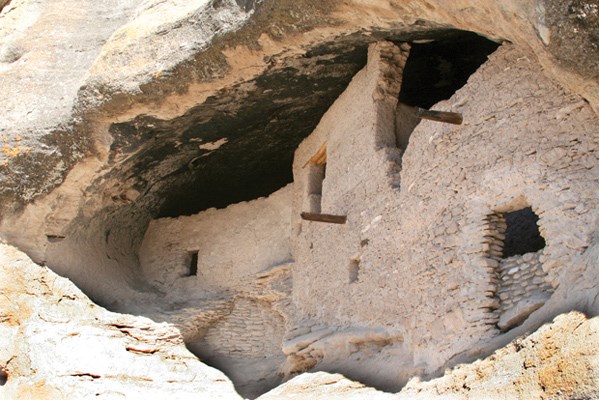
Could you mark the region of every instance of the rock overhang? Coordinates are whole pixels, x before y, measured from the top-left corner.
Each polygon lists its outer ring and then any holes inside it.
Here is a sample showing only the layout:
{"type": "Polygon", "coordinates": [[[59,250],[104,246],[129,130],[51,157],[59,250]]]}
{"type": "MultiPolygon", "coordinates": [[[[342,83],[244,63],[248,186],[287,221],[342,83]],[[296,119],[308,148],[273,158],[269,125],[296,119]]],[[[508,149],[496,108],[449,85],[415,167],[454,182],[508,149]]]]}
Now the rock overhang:
{"type": "MultiPolygon", "coordinates": [[[[368,34],[356,33],[314,46],[298,56],[283,58],[272,57],[266,70],[254,79],[222,89],[180,116],[169,120],[160,119],[147,115],[140,115],[128,121],[111,124],[110,131],[114,139],[111,147],[110,162],[126,159],[120,172],[128,174],[117,179],[122,182],[130,182],[130,177],[141,177],[135,188],[140,193],[159,196],[160,210],[152,210],[153,215],[166,216],[188,215],[210,207],[222,208],[229,204],[268,195],[291,181],[291,162],[295,148],[314,128],[324,113],[347,85],[355,73],[365,65],[367,44],[382,36],[398,42],[429,41],[469,44],[478,55],[469,71],[462,73],[460,86],[469,75],[497,45],[474,34],[452,29],[423,29],[420,25],[413,32],[407,31],[368,34]],[[209,144],[220,141],[222,145],[213,150],[209,144]]],[[[405,97],[414,100],[420,94],[410,93],[405,97]]],[[[429,79],[431,85],[440,81],[439,76],[429,79]]],[[[429,100],[417,105],[430,106],[429,100]]],[[[437,62],[432,63],[431,69],[437,68],[437,62]]],[[[441,100],[432,96],[433,102],[441,100]]],[[[406,90],[415,91],[413,86],[406,90]]]]}
{"type": "MultiPolygon", "coordinates": [[[[491,37],[520,41],[530,27],[517,22],[518,31],[509,31],[504,20],[519,11],[524,19],[537,18],[540,11],[509,3],[499,7],[489,2],[469,11],[457,10],[452,15],[441,12],[438,5],[350,4],[343,2],[316,3],[311,1],[209,1],[196,9],[178,11],[179,5],[168,11],[163,24],[145,32],[137,26],[141,20],[164,5],[150,3],[137,7],[131,1],[130,21],[108,38],[80,88],[69,122],[58,127],[31,132],[27,154],[8,161],[4,169],[3,205],[29,202],[59,185],[78,160],[95,152],[101,157],[109,151],[105,145],[115,140],[111,150],[123,151],[122,123],[140,122],[149,116],[172,121],[193,113],[194,108],[203,104],[206,115],[222,99],[242,104],[261,101],[257,91],[249,93],[241,87],[254,85],[263,92],[269,90],[265,81],[287,85],[295,89],[316,83],[320,77],[309,76],[293,60],[314,59],[319,52],[332,58],[321,62],[340,61],[338,75],[327,84],[321,81],[320,96],[311,95],[313,107],[296,112],[297,131],[306,133],[318,118],[317,107],[323,112],[359,67],[357,53],[365,54],[365,45],[375,40],[409,41],[438,38],[456,28],[469,28],[491,37]],[[219,27],[218,14],[234,12],[237,22],[219,27]],[[500,11],[492,24],[487,14],[491,10],[500,11]],[[345,51],[355,55],[354,60],[342,60],[345,51]],[[106,127],[112,125],[117,137],[113,138],[106,127]],[[203,20],[210,29],[197,30],[203,20]],[[120,65],[119,75],[113,69],[120,65]]],[[[270,178],[266,173],[267,167],[251,167],[255,159],[248,156],[242,160],[250,162],[248,170],[268,181],[256,192],[240,198],[263,194],[289,180],[290,172],[277,172],[270,178]]],[[[152,212],[162,215],[190,212],[166,205],[152,212]]],[[[185,166],[184,158],[192,155],[189,149],[183,149],[178,170],[171,164],[169,170],[180,175],[185,166]]],[[[199,207],[222,206],[225,195],[215,195],[199,207]]],[[[272,115],[275,92],[265,96],[266,111],[272,115]]],[[[157,155],[178,151],[170,146],[157,150],[157,155]]],[[[288,117],[278,122],[285,130],[290,127],[288,117]]],[[[194,179],[187,177],[177,186],[189,186],[194,179]]],[[[215,163],[221,163],[234,164],[235,156],[215,163]]],[[[230,123],[230,115],[212,123],[230,123]]],[[[297,142],[302,133],[296,133],[288,147],[297,142]]],[[[299,100],[306,98],[301,90],[294,93],[299,100]]],[[[554,21],[557,7],[548,7],[554,21]]],[[[135,165],[142,168],[148,164],[147,158],[135,165]]],[[[282,107],[294,108],[288,98],[282,107]]],[[[540,54],[539,42],[530,43],[540,54]]],[[[213,137],[226,135],[212,132],[205,134],[213,137]]],[[[248,110],[248,114],[260,115],[254,110],[248,110]]],[[[109,161],[108,170],[116,165],[109,161]]],[[[205,158],[216,158],[218,152],[205,158]]],[[[228,114],[235,114],[236,106],[228,114]]]]}

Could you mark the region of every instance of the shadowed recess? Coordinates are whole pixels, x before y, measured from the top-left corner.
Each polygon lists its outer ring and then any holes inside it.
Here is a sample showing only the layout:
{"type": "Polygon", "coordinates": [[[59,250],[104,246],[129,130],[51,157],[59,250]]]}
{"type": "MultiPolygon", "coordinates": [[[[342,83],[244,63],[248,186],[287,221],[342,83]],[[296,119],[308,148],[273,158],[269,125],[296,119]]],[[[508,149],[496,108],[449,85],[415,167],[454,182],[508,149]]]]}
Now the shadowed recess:
{"type": "Polygon", "coordinates": [[[8,375],[5,369],[1,366],[0,367],[0,386],[2,386],[6,384],[8,379],[8,375]]]}
{"type": "Polygon", "coordinates": [[[504,214],[507,226],[505,234],[506,237],[503,252],[503,258],[507,258],[516,255],[521,255],[536,252],[544,248],[546,244],[545,239],[541,236],[538,225],[539,218],[530,206],[522,209],[504,214]]]}
{"type": "Polygon", "coordinates": [[[459,31],[448,37],[426,43],[413,43],[405,66],[399,100],[403,103],[428,109],[439,101],[448,99],[458,90],[465,85],[469,77],[487,60],[488,56],[498,48],[499,44],[471,32],[459,31]]]}
{"type": "Polygon", "coordinates": [[[111,132],[115,138],[112,148],[113,155],[137,152],[128,162],[129,177],[135,177],[142,193],[147,190],[145,183],[152,184],[151,191],[160,199],[157,217],[170,217],[193,214],[211,207],[223,208],[228,205],[268,195],[292,181],[291,165],[294,151],[299,144],[315,127],[322,115],[345,88],[355,73],[365,65],[367,46],[362,43],[358,45],[342,42],[338,44],[328,44],[308,52],[301,58],[282,66],[276,66],[255,80],[237,85],[208,98],[204,103],[191,109],[183,116],[167,121],[142,115],[129,122],[112,125],[111,132]]]}

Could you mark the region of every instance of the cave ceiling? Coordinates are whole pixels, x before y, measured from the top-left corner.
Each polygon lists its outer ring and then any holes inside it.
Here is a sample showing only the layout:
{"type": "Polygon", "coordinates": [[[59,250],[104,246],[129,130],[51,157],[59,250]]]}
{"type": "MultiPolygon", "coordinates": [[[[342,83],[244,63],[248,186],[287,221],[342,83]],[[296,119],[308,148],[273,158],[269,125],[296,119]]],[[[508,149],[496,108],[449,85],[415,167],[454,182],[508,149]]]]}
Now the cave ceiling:
{"type": "Polygon", "coordinates": [[[403,42],[436,40],[441,42],[476,35],[448,29],[427,29],[419,26],[415,29],[398,32],[361,32],[341,37],[306,50],[301,56],[282,58],[272,57],[265,72],[251,81],[242,82],[220,91],[176,118],[164,120],[148,115],[139,115],[131,120],[112,124],[109,130],[114,139],[110,153],[110,162],[122,164],[112,172],[114,180],[130,184],[141,196],[140,201],[157,217],[189,215],[211,207],[221,208],[231,204],[268,195],[292,181],[291,165],[295,148],[315,127],[324,113],[345,88],[351,79],[365,64],[368,43],[380,38],[403,42]]]}

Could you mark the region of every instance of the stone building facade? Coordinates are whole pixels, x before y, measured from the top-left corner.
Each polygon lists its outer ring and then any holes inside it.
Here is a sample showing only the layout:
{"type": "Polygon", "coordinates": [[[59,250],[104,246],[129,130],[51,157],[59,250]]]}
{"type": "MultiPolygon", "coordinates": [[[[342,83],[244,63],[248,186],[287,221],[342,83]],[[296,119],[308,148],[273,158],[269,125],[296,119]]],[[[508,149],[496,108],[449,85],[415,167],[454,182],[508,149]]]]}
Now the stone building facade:
{"type": "MultiPolygon", "coordinates": [[[[271,374],[289,375],[307,370],[333,370],[388,390],[400,387],[410,375],[432,375],[460,357],[475,358],[495,340],[509,339],[524,330],[551,318],[567,301],[576,268],[598,225],[599,137],[597,117],[582,99],[566,91],[540,71],[533,55],[504,44],[449,100],[435,104],[434,109],[462,113],[464,121],[460,126],[415,119],[412,108],[398,102],[409,46],[380,41],[369,48],[368,62],[323,117],[315,130],[297,149],[293,167],[294,183],[267,198],[175,219],[153,220],[139,254],[144,274],[174,305],[179,294],[195,299],[197,306],[217,298],[235,304],[205,324],[186,324],[188,336],[203,337],[197,343],[238,354],[240,360],[260,349],[269,355],[271,374]],[[276,328],[258,329],[254,337],[270,344],[247,346],[248,335],[226,333],[234,330],[235,308],[245,309],[259,303],[262,311],[250,313],[276,321],[276,328]],[[256,304],[247,301],[265,295],[255,284],[281,265],[285,265],[278,295],[256,304]],[[346,224],[333,224],[302,220],[301,212],[345,216],[346,224]],[[197,250],[197,274],[190,278],[190,261],[197,250]],[[227,345],[217,343],[214,337],[227,337],[227,345]],[[319,162],[310,162],[320,152],[319,162]]],[[[252,326],[265,326],[259,316],[252,326]]]]}

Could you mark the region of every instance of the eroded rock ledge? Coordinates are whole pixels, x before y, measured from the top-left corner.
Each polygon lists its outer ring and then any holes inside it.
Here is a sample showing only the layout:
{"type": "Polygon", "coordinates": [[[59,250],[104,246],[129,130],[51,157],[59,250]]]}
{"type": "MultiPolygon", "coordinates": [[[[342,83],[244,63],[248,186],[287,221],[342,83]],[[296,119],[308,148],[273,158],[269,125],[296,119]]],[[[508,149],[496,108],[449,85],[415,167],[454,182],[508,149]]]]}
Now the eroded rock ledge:
{"type": "Polygon", "coordinates": [[[259,397],[258,400],[272,400],[290,397],[297,399],[353,399],[410,400],[442,398],[447,399],[507,399],[522,398],[533,399],[552,398],[556,399],[595,398],[599,395],[599,372],[597,363],[598,351],[595,345],[599,339],[599,321],[597,317],[589,319],[581,313],[574,312],[558,316],[553,322],[543,326],[532,335],[516,340],[487,358],[446,371],[444,376],[424,383],[417,378],[412,380],[397,394],[384,393],[349,380],[341,375],[321,372],[303,374],[259,397]]]}
{"type": "MultiPolygon", "coordinates": [[[[204,153],[161,136],[165,129],[189,136],[189,129],[210,119],[212,123],[199,128],[194,135],[209,143],[224,136],[223,130],[249,128],[244,149],[254,149],[252,130],[265,132],[260,138],[274,152],[250,154],[240,159],[237,151],[221,162],[247,164],[247,171],[232,171],[224,181],[239,184],[233,177],[243,174],[250,180],[265,176],[253,159],[269,159],[271,171],[290,161],[290,152],[315,126],[316,122],[364,62],[366,44],[379,39],[408,42],[416,40],[443,38],[452,29],[469,30],[496,40],[508,40],[532,51],[548,74],[587,99],[597,109],[596,63],[586,61],[594,48],[593,40],[579,40],[569,48],[556,34],[568,29],[584,37],[596,35],[596,9],[579,1],[567,10],[551,1],[538,1],[525,5],[518,1],[451,4],[445,2],[373,3],[290,1],[206,1],[196,5],[134,0],[119,2],[117,7],[79,0],[62,3],[16,0],[5,6],[1,16],[1,38],[2,92],[13,94],[3,99],[6,114],[0,129],[6,151],[0,154],[3,208],[12,209],[17,204],[27,203],[60,184],[79,160],[92,154],[101,159],[96,171],[86,170],[86,191],[91,197],[100,191],[118,199],[133,187],[149,204],[143,207],[155,214],[162,206],[160,198],[153,197],[151,187],[163,194],[170,188],[180,192],[190,179],[183,173],[191,161],[204,153]],[[160,157],[182,150],[167,166],[156,164],[160,157]],[[561,68],[566,53],[571,61],[579,56],[583,62],[568,62],[570,69],[561,68]],[[137,162],[129,166],[120,163],[137,153],[137,162]],[[578,21],[572,26],[561,23],[566,17],[578,21]],[[186,115],[189,122],[179,118],[175,124],[163,122],[186,115]],[[150,175],[134,179],[140,168],[150,175]],[[578,74],[575,68],[584,65],[584,73],[578,74]],[[194,117],[193,109],[200,106],[202,110],[194,117]],[[87,36],[70,34],[85,31],[87,36]]],[[[265,195],[271,186],[282,185],[290,177],[289,170],[254,188],[254,195],[265,195]]]]}
{"type": "Polygon", "coordinates": [[[228,378],[222,372],[204,365],[185,348],[179,331],[166,323],[158,324],[146,318],[112,313],[94,304],[68,280],[58,276],[47,268],[34,264],[26,255],[7,245],[0,244],[0,335],[3,345],[0,351],[0,373],[3,379],[0,388],[0,396],[4,399],[77,399],[91,398],[106,399],[129,398],[162,399],[166,398],[187,399],[198,398],[198,392],[207,398],[222,399],[240,399],[228,378]]]}

